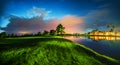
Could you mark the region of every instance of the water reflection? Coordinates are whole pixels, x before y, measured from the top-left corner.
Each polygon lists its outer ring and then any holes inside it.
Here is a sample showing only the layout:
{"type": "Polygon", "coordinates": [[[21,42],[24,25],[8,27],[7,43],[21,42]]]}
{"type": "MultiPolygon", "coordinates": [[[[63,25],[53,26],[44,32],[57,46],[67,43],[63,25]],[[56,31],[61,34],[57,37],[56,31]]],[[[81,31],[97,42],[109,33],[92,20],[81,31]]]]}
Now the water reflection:
{"type": "Polygon", "coordinates": [[[107,55],[111,57],[113,57],[119,60],[120,60],[120,37],[116,37],[104,36],[85,36],[87,37],[83,36],[76,36],[78,37],[74,36],[66,36],[68,37],[63,37],[65,38],[73,41],[84,45],[102,54],[107,55]]]}
{"type": "Polygon", "coordinates": [[[92,39],[93,40],[120,40],[120,37],[116,37],[106,36],[89,36],[88,38],[92,39]]]}
{"type": "Polygon", "coordinates": [[[69,39],[73,41],[77,39],[89,39],[97,41],[102,40],[106,40],[111,41],[109,40],[113,41],[117,40],[115,41],[120,40],[120,37],[116,37],[108,36],[66,36],[63,38],[69,39]]]}

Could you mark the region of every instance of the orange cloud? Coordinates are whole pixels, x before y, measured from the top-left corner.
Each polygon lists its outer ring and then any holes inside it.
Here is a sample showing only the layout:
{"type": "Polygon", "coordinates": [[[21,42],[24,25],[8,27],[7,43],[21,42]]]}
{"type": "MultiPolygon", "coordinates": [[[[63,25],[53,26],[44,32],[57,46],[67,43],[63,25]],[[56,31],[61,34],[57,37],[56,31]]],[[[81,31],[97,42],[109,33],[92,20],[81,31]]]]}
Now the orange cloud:
{"type": "Polygon", "coordinates": [[[75,16],[69,15],[65,16],[61,21],[61,25],[62,23],[65,27],[66,29],[64,30],[68,33],[82,32],[83,28],[84,22],[83,18],[75,16]]]}
{"type": "Polygon", "coordinates": [[[84,22],[83,18],[75,16],[70,15],[66,15],[68,16],[64,16],[61,20],[52,20],[48,23],[50,24],[47,24],[45,28],[48,30],[53,29],[55,29],[55,26],[56,28],[58,24],[62,24],[65,28],[65,32],[68,33],[77,33],[75,32],[79,33],[83,31],[84,22]]]}

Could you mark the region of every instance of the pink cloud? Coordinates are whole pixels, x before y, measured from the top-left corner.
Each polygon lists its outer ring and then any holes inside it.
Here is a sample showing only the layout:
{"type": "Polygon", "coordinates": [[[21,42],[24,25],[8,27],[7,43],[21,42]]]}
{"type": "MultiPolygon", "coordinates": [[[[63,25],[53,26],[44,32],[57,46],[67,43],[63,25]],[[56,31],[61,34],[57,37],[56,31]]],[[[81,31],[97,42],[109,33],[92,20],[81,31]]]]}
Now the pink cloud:
{"type": "Polygon", "coordinates": [[[83,31],[84,23],[84,22],[83,18],[75,16],[70,15],[66,15],[68,16],[64,16],[61,20],[52,20],[48,23],[46,24],[48,24],[45,28],[49,30],[51,29],[55,29],[56,28],[58,24],[62,24],[65,28],[65,32],[68,33],[77,33],[75,32],[79,33],[83,31]]]}
{"type": "Polygon", "coordinates": [[[61,25],[62,23],[64,25],[66,29],[64,30],[68,33],[77,33],[75,32],[79,33],[82,32],[83,28],[84,22],[83,18],[75,16],[69,15],[65,16],[61,21],[61,25]]]}

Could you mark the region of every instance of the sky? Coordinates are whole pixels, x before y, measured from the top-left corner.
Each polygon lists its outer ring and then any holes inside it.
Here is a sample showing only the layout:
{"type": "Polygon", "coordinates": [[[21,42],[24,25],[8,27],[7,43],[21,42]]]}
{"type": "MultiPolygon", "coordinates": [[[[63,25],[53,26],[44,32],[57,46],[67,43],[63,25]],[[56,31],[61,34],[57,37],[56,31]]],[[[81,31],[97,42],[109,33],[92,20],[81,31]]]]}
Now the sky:
{"type": "Polygon", "coordinates": [[[49,30],[53,29],[55,30],[57,25],[60,24],[62,24],[65,28],[65,32],[68,33],[86,33],[91,31],[95,29],[104,30],[108,30],[106,26],[109,25],[115,25],[115,30],[118,31],[120,30],[120,25],[119,27],[120,21],[120,1],[118,0],[0,0],[0,32],[4,31],[8,33],[9,34],[13,33],[17,34],[21,34],[36,33],[40,31],[42,32],[45,30],[49,30]]]}

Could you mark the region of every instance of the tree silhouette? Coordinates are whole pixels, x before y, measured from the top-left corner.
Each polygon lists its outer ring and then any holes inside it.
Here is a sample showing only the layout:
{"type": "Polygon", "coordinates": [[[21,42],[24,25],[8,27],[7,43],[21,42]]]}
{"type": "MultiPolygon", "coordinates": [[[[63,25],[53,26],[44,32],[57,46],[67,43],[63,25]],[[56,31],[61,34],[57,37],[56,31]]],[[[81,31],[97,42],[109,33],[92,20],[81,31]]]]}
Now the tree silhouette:
{"type": "Polygon", "coordinates": [[[39,32],[35,35],[40,36],[42,35],[41,32],[39,32]]]}
{"type": "Polygon", "coordinates": [[[9,36],[14,37],[16,35],[13,33],[9,36]]]}
{"type": "Polygon", "coordinates": [[[108,31],[113,32],[115,28],[115,25],[107,25],[107,28],[111,30],[108,31]]]}
{"type": "Polygon", "coordinates": [[[109,29],[108,30],[110,29],[110,25],[105,26],[109,29]]]}
{"type": "Polygon", "coordinates": [[[112,29],[113,32],[115,29],[115,25],[111,25],[112,29]]]}
{"type": "Polygon", "coordinates": [[[45,30],[43,33],[43,35],[49,35],[49,32],[45,30]]]}
{"type": "Polygon", "coordinates": [[[57,33],[62,35],[62,34],[66,32],[64,32],[65,26],[64,28],[62,24],[59,24],[56,28],[57,33]]]}
{"type": "Polygon", "coordinates": [[[50,30],[50,35],[56,35],[56,30],[50,30]]]}

